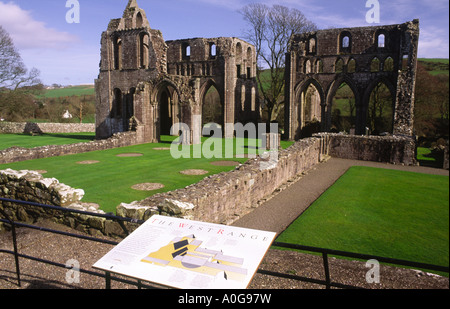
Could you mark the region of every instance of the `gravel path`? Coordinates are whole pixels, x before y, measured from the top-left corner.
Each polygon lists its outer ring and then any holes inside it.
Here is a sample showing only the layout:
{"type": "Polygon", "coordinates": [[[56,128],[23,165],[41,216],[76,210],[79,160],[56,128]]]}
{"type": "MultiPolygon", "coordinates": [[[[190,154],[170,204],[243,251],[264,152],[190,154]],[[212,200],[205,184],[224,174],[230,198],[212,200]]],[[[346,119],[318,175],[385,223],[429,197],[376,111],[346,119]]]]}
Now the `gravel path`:
{"type": "MultiPolygon", "coordinates": [[[[332,158],[286,186],[250,214],[233,224],[237,226],[281,232],[342,175],[351,166],[360,165],[407,170],[425,173],[448,175],[448,171],[416,167],[405,167],[374,163],[336,159],[332,158]]],[[[80,261],[81,267],[92,271],[91,265],[112,249],[111,245],[102,244],[26,229],[18,229],[18,248],[20,253],[46,259],[63,264],[72,259],[80,261]]],[[[449,289],[449,279],[413,270],[382,266],[380,274],[381,284],[368,284],[365,279],[368,270],[364,263],[330,258],[330,271],[332,281],[371,289],[449,289]]],[[[82,273],[79,284],[67,284],[66,279],[67,270],[20,258],[22,286],[17,286],[14,260],[11,256],[0,253],[0,289],[78,289],[103,289],[105,285],[104,279],[82,273]]],[[[261,265],[261,269],[319,279],[323,280],[324,276],[322,257],[293,252],[270,249],[261,265]]],[[[263,275],[256,274],[250,286],[251,289],[321,289],[323,286],[263,275]]],[[[0,249],[12,250],[11,233],[0,234],[0,249]]],[[[77,233],[65,227],[43,220],[39,225],[77,233]]],[[[113,282],[111,288],[135,288],[121,283],[113,282]]]]}

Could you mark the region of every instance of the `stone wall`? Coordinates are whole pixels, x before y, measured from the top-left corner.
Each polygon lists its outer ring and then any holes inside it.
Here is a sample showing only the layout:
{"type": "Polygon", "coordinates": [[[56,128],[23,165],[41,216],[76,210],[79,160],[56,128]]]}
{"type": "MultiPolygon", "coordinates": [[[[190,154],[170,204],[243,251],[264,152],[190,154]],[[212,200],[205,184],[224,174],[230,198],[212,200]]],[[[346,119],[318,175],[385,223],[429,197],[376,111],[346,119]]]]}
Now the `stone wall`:
{"type": "Polygon", "coordinates": [[[117,215],[137,219],[147,219],[156,214],[181,217],[214,223],[225,224],[230,224],[250,212],[282,185],[311,169],[323,159],[321,138],[309,138],[298,142],[289,148],[279,152],[278,162],[274,164],[267,158],[258,157],[250,160],[246,163],[237,167],[234,171],[219,174],[208,177],[198,183],[176,191],[156,195],[145,200],[134,202],[130,204],[121,204],[117,209],[117,215]]]}
{"type": "Polygon", "coordinates": [[[320,133],[313,136],[320,137],[324,141],[327,152],[330,156],[339,158],[356,160],[380,162],[394,164],[413,165],[417,165],[416,156],[416,144],[414,139],[410,137],[400,136],[362,136],[326,133],[320,133]]]}
{"type": "Polygon", "coordinates": [[[32,133],[37,134],[50,133],[48,134],[67,133],[80,133],[95,132],[95,124],[64,123],[41,123],[19,122],[0,122],[0,134],[19,134],[23,133],[28,134],[32,133]]]}
{"type": "MultiPolygon", "coordinates": [[[[321,147],[323,144],[320,138],[311,138],[298,142],[288,149],[279,152],[278,162],[274,161],[275,157],[257,157],[239,166],[233,171],[210,176],[198,183],[179,190],[156,195],[145,200],[127,204],[123,203],[117,207],[117,215],[128,218],[145,220],[156,214],[187,218],[215,223],[230,224],[251,211],[283,185],[312,168],[323,159],[321,147]]],[[[38,172],[5,170],[0,172],[0,197],[63,207],[85,211],[103,213],[96,204],[82,203],[83,190],[77,190],[60,183],[55,179],[44,179],[38,172]]],[[[15,220],[29,222],[34,222],[40,217],[52,218],[57,222],[93,235],[124,236],[123,231],[119,224],[105,219],[83,215],[74,215],[56,211],[46,212],[23,206],[19,206],[8,203],[0,203],[0,207],[4,207],[10,217],[15,220]]],[[[128,225],[129,230],[134,229],[128,225]]]]}
{"type": "Polygon", "coordinates": [[[75,154],[108,149],[133,145],[138,144],[137,132],[126,132],[124,133],[119,133],[108,139],[104,140],[98,140],[84,143],[80,143],[64,145],[53,145],[38,147],[30,149],[19,147],[12,147],[6,150],[0,151],[0,164],[4,164],[28,160],[59,156],[75,154]]]}
{"type": "MultiPolygon", "coordinates": [[[[0,197],[8,199],[12,199],[77,210],[93,213],[104,214],[97,204],[80,202],[84,195],[84,190],[80,189],[75,189],[61,183],[57,179],[51,178],[45,178],[37,172],[33,171],[16,171],[9,169],[0,171],[0,197]]],[[[6,202],[0,202],[0,207],[12,220],[22,222],[33,224],[40,219],[45,218],[50,219],[57,223],[66,225],[83,232],[96,236],[105,234],[111,236],[120,236],[123,232],[117,222],[108,221],[103,218],[81,214],[77,214],[28,206],[24,206],[6,202]]]]}
{"type": "MultiPolygon", "coordinates": [[[[136,201],[130,204],[122,203],[117,208],[117,215],[128,218],[146,220],[155,214],[178,217],[220,224],[230,224],[255,209],[281,187],[307,172],[329,156],[342,158],[410,165],[415,164],[415,142],[411,138],[398,136],[378,137],[355,136],[323,133],[311,138],[300,140],[289,148],[278,152],[278,157],[263,156],[248,160],[245,164],[241,164],[233,171],[210,176],[197,183],[182,189],[155,195],[142,201],[136,201]]],[[[75,190],[59,183],[56,179],[45,179],[37,172],[0,170],[0,196],[15,199],[90,211],[98,211],[98,205],[86,204],[80,201],[84,194],[83,190],[75,190]]],[[[56,221],[93,235],[100,234],[115,236],[124,236],[120,224],[103,219],[51,213],[56,221]]],[[[48,216],[48,214],[30,211],[25,207],[19,207],[12,205],[2,205],[8,207],[11,217],[24,221],[35,220],[40,216],[48,216]]]]}

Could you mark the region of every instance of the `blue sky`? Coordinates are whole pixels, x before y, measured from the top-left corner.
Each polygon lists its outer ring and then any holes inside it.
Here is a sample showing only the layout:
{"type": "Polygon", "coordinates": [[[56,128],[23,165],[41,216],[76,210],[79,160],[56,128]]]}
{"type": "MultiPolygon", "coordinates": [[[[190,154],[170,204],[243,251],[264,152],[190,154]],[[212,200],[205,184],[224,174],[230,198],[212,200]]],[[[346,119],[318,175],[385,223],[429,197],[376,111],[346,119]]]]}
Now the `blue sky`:
{"type": "MultiPolygon", "coordinates": [[[[41,71],[41,78],[45,84],[56,83],[66,85],[92,84],[97,76],[100,57],[100,35],[106,29],[110,19],[121,17],[128,0],[80,0],[80,24],[67,24],[66,19],[66,0],[0,0],[0,24],[10,33],[28,68],[35,67],[41,71]]],[[[137,0],[139,6],[145,10],[152,28],[161,30],[166,40],[199,37],[213,37],[226,36],[241,37],[246,26],[238,10],[247,4],[257,2],[270,5],[279,4],[301,10],[307,18],[316,23],[320,29],[347,27],[368,26],[366,19],[366,0],[184,0],[137,0]]],[[[449,58],[449,0],[378,0],[380,4],[380,24],[397,24],[419,18],[421,25],[421,34],[419,48],[419,57],[428,58],[449,58]]]]}

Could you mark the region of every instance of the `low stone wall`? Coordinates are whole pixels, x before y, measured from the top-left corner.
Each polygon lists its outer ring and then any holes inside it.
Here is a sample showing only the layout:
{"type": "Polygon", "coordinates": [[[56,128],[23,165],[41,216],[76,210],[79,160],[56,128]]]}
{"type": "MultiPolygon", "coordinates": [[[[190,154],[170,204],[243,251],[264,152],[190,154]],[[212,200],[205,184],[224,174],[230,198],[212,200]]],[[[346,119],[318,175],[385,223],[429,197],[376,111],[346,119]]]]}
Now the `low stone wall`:
{"type": "MultiPolygon", "coordinates": [[[[273,157],[251,159],[231,172],[223,173],[208,177],[198,183],[179,190],[156,195],[143,201],[137,201],[130,204],[121,204],[117,209],[117,215],[123,217],[146,220],[155,214],[187,218],[215,223],[230,224],[241,217],[250,212],[282,185],[313,168],[323,158],[321,148],[322,142],[317,137],[305,140],[299,141],[288,149],[279,152],[278,161],[273,157]]],[[[83,190],[76,190],[60,183],[55,179],[45,179],[41,174],[31,171],[20,171],[6,170],[0,172],[0,197],[63,207],[85,211],[103,213],[96,204],[82,203],[83,190]]],[[[42,217],[53,218],[54,221],[93,235],[124,236],[123,231],[119,224],[105,219],[83,215],[74,215],[55,211],[47,212],[8,203],[0,203],[0,207],[4,207],[11,219],[28,222],[33,222],[42,217]]]]}
{"type": "Polygon", "coordinates": [[[251,211],[263,200],[284,184],[311,169],[323,159],[320,138],[311,138],[299,141],[289,148],[279,152],[278,163],[260,157],[250,160],[246,163],[237,167],[234,171],[219,174],[208,177],[198,183],[176,191],[156,195],[145,200],[134,202],[130,204],[121,204],[117,209],[117,215],[130,218],[146,220],[155,214],[180,217],[220,224],[230,224],[251,211]]]}
{"type": "MultiPolygon", "coordinates": [[[[117,208],[117,215],[128,218],[146,220],[155,214],[170,216],[221,224],[230,224],[253,210],[282,186],[302,174],[307,172],[330,155],[341,158],[411,165],[415,164],[415,144],[412,139],[404,137],[372,137],[350,136],[335,134],[319,134],[314,137],[298,141],[289,148],[278,152],[278,157],[268,156],[251,159],[230,172],[210,176],[197,183],[182,189],[155,195],[142,201],[136,201],[130,204],[122,203],[117,208]]],[[[9,171],[0,180],[0,195],[27,201],[38,201],[39,203],[63,206],[70,203],[69,207],[87,207],[74,199],[58,197],[53,188],[58,188],[58,181],[43,179],[35,173],[19,172],[20,177],[14,172],[9,171]]],[[[123,231],[117,223],[95,218],[75,219],[69,216],[56,216],[59,221],[72,227],[93,234],[120,235],[123,231]]],[[[15,212],[18,219],[27,218],[18,208],[15,212]]],[[[63,187],[59,192],[71,192],[63,187]]],[[[88,204],[88,209],[97,207],[88,204]]],[[[124,137],[127,142],[131,139],[124,137]]]]}
{"type": "Polygon", "coordinates": [[[394,164],[413,165],[417,165],[416,154],[416,143],[414,139],[410,137],[400,136],[363,136],[349,135],[326,133],[314,134],[314,136],[322,139],[325,143],[324,147],[327,147],[327,152],[330,156],[339,158],[356,160],[380,162],[394,164]]]}
{"type": "Polygon", "coordinates": [[[34,148],[30,149],[18,147],[12,147],[6,150],[0,151],[0,164],[4,164],[28,160],[44,158],[67,155],[103,150],[134,145],[138,143],[136,132],[127,132],[123,133],[119,133],[108,139],[104,140],[98,140],[84,143],[80,143],[64,145],[53,145],[34,148]]]}
{"type": "MultiPolygon", "coordinates": [[[[80,202],[84,195],[84,190],[80,189],[75,189],[61,183],[57,179],[51,178],[45,178],[37,172],[33,171],[16,171],[9,169],[0,171],[0,197],[9,199],[32,202],[36,203],[64,208],[73,209],[93,213],[104,214],[97,204],[80,202]]],[[[102,235],[117,236],[122,236],[123,232],[118,223],[106,220],[107,219],[81,214],[68,213],[56,210],[51,210],[28,206],[19,205],[7,202],[0,202],[0,207],[12,220],[27,223],[34,223],[42,218],[50,219],[57,223],[66,225],[83,232],[96,236],[102,235]]]]}
{"type": "Polygon", "coordinates": [[[18,134],[22,133],[29,134],[33,133],[37,134],[50,133],[56,134],[57,133],[80,133],[95,132],[95,124],[63,123],[42,123],[20,122],[0,122],[0,133],[9,134],[18,134]]]}

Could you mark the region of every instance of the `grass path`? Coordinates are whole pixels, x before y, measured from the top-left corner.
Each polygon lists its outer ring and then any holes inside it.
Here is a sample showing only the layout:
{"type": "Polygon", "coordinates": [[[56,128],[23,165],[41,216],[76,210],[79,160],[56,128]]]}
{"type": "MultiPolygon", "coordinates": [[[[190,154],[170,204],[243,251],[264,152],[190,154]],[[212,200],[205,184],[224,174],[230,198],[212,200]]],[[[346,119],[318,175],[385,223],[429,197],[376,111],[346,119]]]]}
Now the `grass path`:
{"type": "Polygon", "coordinates": [[[95,133],[70,133],[68,134],[44,134],[36,136],[32,136],[29,134],[0,134],[0,150],[4,150],[14,146],[19,147],[28,148],[32,148],[44,146],[49,145],[61,145],[78,143],[83,142],[87,142],[91,141],[95,139],[95,133]]]}

